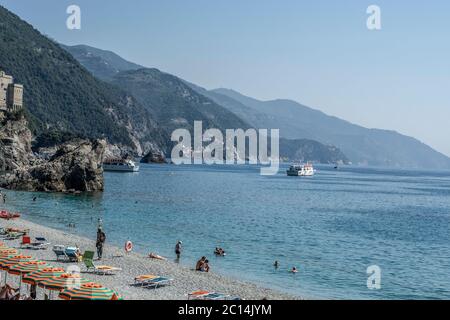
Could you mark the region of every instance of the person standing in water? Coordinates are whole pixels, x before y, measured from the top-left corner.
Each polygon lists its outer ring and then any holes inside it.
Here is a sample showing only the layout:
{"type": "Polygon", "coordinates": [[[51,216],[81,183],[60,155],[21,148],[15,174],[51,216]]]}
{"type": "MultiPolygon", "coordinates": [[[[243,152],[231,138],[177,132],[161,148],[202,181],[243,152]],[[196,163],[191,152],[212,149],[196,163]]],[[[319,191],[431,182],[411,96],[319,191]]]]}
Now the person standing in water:
{"type": "Polygon", "coordinates": [[[181,256],[182,246],[182,241],[178,241],[175,247],[175,253],[177,257],[177,260],[179,260],[181,256]]]}
{"type": "Polygon", "coordinates": [[[104,244],[106,240],[106,236],[102,229],[103,228],[98,228],[97,235],[97,239],[96,244],[98,259],[101,260],[102,258],[104,244]]]}

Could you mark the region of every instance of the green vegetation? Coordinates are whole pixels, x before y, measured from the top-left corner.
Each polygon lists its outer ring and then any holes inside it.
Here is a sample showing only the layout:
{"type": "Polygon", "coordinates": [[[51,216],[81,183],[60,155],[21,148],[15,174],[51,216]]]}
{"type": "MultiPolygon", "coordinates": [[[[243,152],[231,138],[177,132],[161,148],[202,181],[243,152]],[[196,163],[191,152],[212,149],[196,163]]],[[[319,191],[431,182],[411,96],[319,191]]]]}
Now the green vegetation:
{"type": "Polygon", "coordinates": [[[25,85],[24,104],[33,131],[37,136],[50,130],[55,131],[69,132],[77,135],[96,138],[107,137],[110,142],[132,145],[129,133],[123,124],[130,121],[126,105],[119,103],[127,100],[124,93],[108,84],[101,82],[95,78],[86,70],[68,53],[18,17],[0,6],[0,69],[14,76],[17,82],[25,85]]]}

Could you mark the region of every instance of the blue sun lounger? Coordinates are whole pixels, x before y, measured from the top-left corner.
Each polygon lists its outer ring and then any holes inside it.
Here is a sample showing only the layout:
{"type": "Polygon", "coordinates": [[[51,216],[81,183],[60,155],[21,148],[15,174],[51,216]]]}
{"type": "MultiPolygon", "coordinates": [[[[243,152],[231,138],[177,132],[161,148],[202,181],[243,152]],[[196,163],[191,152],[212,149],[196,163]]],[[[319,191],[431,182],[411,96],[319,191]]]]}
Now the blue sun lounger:
{"type": "Polygon", "coordinates": [[[144,279],[141,280],[135,279],[136,285],[139,285],[143,287],[148,287],[155,288],[155,289],[162,286],[170,285],[173,280],[174,279],[172,279],[165,277],[157,276],[159,277],[144,279]]]}

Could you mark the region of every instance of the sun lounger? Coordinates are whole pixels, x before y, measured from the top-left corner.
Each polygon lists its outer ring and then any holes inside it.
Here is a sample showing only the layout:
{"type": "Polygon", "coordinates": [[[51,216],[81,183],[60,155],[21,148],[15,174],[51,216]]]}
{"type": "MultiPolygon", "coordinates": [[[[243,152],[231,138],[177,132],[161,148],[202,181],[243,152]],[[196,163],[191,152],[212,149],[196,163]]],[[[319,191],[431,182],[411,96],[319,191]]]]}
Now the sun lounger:
{"type": "Polygon", "coordinates": [[[223,294],[214,292],[202,291],[198,291],[188,294],[188,299],[191,300],[229,300],[231,297],[228,295],[223,294]]]}
{"type": "Polygon", "coordinates": [[[57,261],[61,260],[62,257],[62,261],[78,262],[78,257],[76,253],[77,252],[77,248],[73,247],[66,247],[62,245],[55,245],[53,248],[53,252],[55,253],[57,261]]]}
{"type": "Polygon", "coordinates": [[[68,258],[65,252],[66,247],[62,245],[57,245],[53,246],[53,252],[54,252],[56,256],[56,260],[58,261],[62,258],[64,260],[68,260],[68,258]]]}
{"type": "Polygon", "coordinates": [[[149,275],[143,275],[135,278],[135,285],[139,285],[143,287],[152,287],[156,289],[157,287],[168,285],[174,280],[169,278],[165,277],[149,275]]]}
{"type": "Polygon", "coordinates": [[[19,239],[19,238],[24,235],[21,233],[12,232],[8,232],[6,236],[3,237],[3,241],[4,240],[10,241],[19,239]]]}
{"type": "Polygon", "coordinates": [[[83,261],[85,265],[88,272],[92,269],[94,273],[96,273],[102,275],[112,275],[117,272],[123,270],[120,268],[109,266],[101,265],[95,265],[93,261],[94,256],[94,252],[90,251],[86,251],[83,255],[83,261]]]}
{"type": "Polygon", "coordinates": [[[36,250],[46,250],[50,244],[45,238],[41,237],[36,237],[35,240],[35,242],[31,243],[26,246],[27,249],[36,250]]]}

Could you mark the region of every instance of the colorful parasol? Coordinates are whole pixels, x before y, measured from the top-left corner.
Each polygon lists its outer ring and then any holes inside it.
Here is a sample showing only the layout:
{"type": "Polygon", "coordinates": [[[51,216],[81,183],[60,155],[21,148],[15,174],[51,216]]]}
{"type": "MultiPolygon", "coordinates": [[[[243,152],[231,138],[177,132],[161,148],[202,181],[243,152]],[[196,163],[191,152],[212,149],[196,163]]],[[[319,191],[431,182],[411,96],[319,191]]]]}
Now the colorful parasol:
{"type": "Polygon", "coordinates": [[[89,280],[83,278],[78,274],[69,274],[65,273],[60,275],[56,277],[45,279],[39,282],[38,286],[48,290],[57,291],[62,291],[69,288],[80,287],[81,285],[89,282],[89,280]]]}
{"type": "MultiPolygon", "coordinates": [[[[32,261],[32,257],[31,256],[21,255],[12,255],[10,256],[0,257],[0,268],[1,270],[8,271],[11,266],[18,264],[22,262],[32,261]]],[[[8,273],[6,272],[5,273],[5,286],[7,282],[7,277],[8,273]]]]}
{"type": "Polygon", "coordinates": [[[22,255],[9,255],[11,256],[1,257],[0,258],[0,269],[3,270],[7,271],[9,268],[9,267],[22,262],[25,262],[33,260],[32,256],[22,255]]]}
{"type": "Polygon", "coordinates": [[[91,282],[82,285],[78,288],[68,289],[63,291],[59,294],[59,298],[66,300],[122,300],[122,298],[114,291],[110,289],[104,287],[100,284],[91,282]]]}
{"type": "Polygon", "coordinates": [[[23,282],[30,285],[36,285],[42,281],[48,279],[59,276],[65,273],[65,270],[62,268],[55,268],[47,267],[42,269],[28,274],[23,276],[23,282]]]}
{"type": "Polygon", "coordinates": [[[37,271],[38,270],[48,267],[50,267],[46,262],[37,260],[36,261],[32,260],[34,261],[29,261],[23,262],[13,265],[9,267],[8,272],[9,274],[21,276],[21,275],[37,271]]]}
{"type": "Polygon", "coordinates": [[[12,248],[2,247],[4,248],[0,248],[0,257],[10,256],[14,255],[18,255],[19,253],[19,251],[13,248],[12,248]]]}

